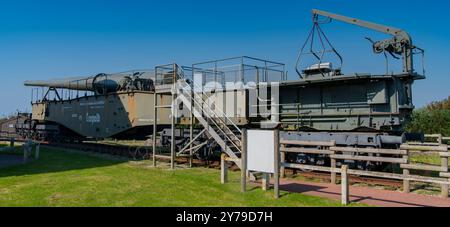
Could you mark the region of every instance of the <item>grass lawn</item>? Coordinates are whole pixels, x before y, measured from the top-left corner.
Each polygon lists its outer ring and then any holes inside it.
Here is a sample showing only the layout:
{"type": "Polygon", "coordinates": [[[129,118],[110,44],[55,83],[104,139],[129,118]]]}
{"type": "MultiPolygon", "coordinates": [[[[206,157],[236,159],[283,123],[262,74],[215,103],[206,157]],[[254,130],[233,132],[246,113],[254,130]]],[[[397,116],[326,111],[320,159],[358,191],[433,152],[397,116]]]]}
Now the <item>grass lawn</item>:
{"type": "Polygon", "coordinates": [[[26,165],[0,169],[0,206],[42,206],[46,207],[65,206],[150,206],[154,207],[171,206],[242,206],[246,207],[265,206],[287,206],[291,207],[310,206],[339,206],[341,202],[298,194],[282,192],[282,198],[278,200],[273,198],[273,192],[265,192],[256,188],[250,188],[249,193],[240,194],[239,173],[230,173],[231,184],[220,185],[220,174],[218,170],[204,168],[184,169],[173,171],[162,168],[151,168],[144,162],[139,163],[72,152],[64,152],[52,149],[42,148],[41,159],[26,165]]]}
{"type": "MultiPolygon", "coordinates": [[[[439,155],[439,154],[419,153],[415,153],[411,154],[411,162],[421,164],[436,165],[441,166],[441,158],[439,155]]],[[[449,159],[449,163],[450,165],[450,161],[449,159]]]]}
{"type": "Polygon", "coordinates": [[[422,164],[437,165],[441,165],[441,158],[439,155],[435,154],[412,154],[411,157],[411,162],[416,163],[422,164]]]}

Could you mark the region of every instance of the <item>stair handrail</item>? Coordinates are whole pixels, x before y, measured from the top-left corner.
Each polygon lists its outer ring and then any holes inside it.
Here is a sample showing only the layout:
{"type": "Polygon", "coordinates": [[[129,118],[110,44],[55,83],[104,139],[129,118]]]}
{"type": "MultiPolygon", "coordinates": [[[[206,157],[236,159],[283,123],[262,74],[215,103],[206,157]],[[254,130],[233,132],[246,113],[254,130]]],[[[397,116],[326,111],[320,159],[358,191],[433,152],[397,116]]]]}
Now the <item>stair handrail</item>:
{"type": "MultiPolygon", "coordinates": [[[[238,132],[242,134],[242,132],[239,128],[228,116],[219,109],[218,111],[220,111],[219,114],[224,116],[222,117],[224,118],[231,123],[231,124],[238,132]]],[[[184,70],[180,67],[176,67],[179,69],[180,73],[180,77],[181,79],[185,79],[185,77],[184,70]]],[[[221,117],[212,109],[211,110],[216,116],[220,120],[226,125],[228,125],[226,121],[224,123],[221,117]]],[[[194,82],[196,81],[191,81],[191,82],[194,86],[193,88],[195,92],[195,89],[196,87],[203,88],[194,82]]],[[[208,96],[208,94],[206,94],[202,88],[201,91],[204,96],[208,96]]],[[[203,97],[201,97],[202,101],[206,103],[207,104],[205,100],[203,100],[203,97]]],[[[198,97],[198,94],[194,92],[194,95],[197,95],[198,97]]]]}
{"type": "MultiPolygon", "coordinates": [[[[238,126],[224,113],[219,108],[219,113],[218,113],[210,108],[209,108],[220,121],[222,121],[223,124],[228,125],[227,121],[228,122],[240,133],[242,134],[242,132],[238,126]],[[223,120],[224,118],[225,120],[225,121],[223,120]]],[[[195,91],[194,93],[195,97],[199,97],[205,104],[207,104],[206,100],[204,100],[202,96],[199,96],[195,91]]],[[[202,90],[201,92],[203,96],[208,96],[208,94],[202,90]]],[[[197,85],[197,87],[199,86],[192,81],[192,83],[194,86],[194,91],[197,85]]]]}
{"type": "MultiPolygon", "coordinates": [[[[232,138],[225,132],[215,120],[215,119],[207,114],[207,116],[212,122],[228,140],[230,142],[231,142],[234,147],[240,152],[242,152],[242,151],[232,138]]],[[[215,112],[207,105],[205,105],[205,103],[203,99],[199,99],[203,101],[203,103],[200,103],[198,99],[189,95],[189,99],[190,98],[195,101],[193,103],[203,108],[206,107],[211,111],[207,111],[209,112],[215,112]]],[[[234,133],[230,130],[231,133],[237,138],[238,138],[234,133]]],[[[190,84],[185,83],[188,85],[190,84]]],[[[188,92],[191,93],[191,91],[188,92]]],[[[194,108],[196,108],[195,105],[194,108]]],[[[184,93],[183,94],[184,96],[184,93]]]]}

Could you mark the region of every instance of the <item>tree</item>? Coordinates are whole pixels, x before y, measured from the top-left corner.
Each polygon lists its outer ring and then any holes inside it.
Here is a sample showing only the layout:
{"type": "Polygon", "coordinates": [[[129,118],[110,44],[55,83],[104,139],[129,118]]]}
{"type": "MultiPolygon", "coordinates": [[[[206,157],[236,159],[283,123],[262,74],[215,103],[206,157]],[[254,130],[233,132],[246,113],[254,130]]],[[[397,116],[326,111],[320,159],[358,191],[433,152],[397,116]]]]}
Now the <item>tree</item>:
{"type": "Polygon", "coordinates": [[[450,97],[442,101],[438,102],[434,102],[427,106],[427,109],[431,111],[432,110],[450,110],[450,97]]]}
{"type": "Polygon", "coordinates": [[[448,99],[438,102],[434,102],[422,109],[416,110],[413,115],[412,121],[408,124],[407,129],[408,132],[420,133],[431,134],[442,134],[446,136],[450,136],[450,96],[448,99]]]}

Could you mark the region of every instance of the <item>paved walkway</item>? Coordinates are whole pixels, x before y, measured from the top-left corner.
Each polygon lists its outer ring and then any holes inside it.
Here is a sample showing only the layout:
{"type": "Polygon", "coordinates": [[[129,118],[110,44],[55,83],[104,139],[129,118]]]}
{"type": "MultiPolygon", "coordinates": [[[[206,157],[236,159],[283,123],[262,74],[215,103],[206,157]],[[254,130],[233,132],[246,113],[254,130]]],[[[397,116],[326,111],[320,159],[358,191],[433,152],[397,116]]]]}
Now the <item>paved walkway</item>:
{"type": "MultiPolygon", "coordinates": [[[[351,186],[350,188],[351,202],[356,202],[381,207],[450,207],[450,199],[431,196],[414,194],[412,193],[408,194],[400,192],[375,189],[364,187],[355,187],[351,186]]],[[[316,183],[287,179],[282,179],[280,187],[281,190],[291,192],[333,199],[341,201],[341,185],[333,185],[325,183],[316,183]]]]}

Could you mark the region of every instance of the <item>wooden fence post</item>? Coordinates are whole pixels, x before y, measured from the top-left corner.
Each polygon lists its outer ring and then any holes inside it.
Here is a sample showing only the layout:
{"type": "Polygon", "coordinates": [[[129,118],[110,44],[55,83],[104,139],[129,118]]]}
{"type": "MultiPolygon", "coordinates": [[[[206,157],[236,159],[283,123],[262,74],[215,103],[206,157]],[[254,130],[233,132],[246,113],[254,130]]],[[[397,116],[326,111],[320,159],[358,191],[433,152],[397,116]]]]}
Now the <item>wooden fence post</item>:
{"type": "MultiPolygon", "coordinates": [[[[410,180],[405,180],[407,179],[403,180],[403,189],[404,193],[409,193],[411,192],[410,185],[410,180]]],[[[410,175],[410,170],[405,169],[403,170],[403,174],[406,178],[407,177],[410,175]]]]}
{"type": "Polygon", "coordinates": [[[223,154],[221,156],[221,183],[224,184],[228,183],[228,170],[226,162],[226,156],[227,155],[223,154]]]}
{"type": "Polygon", "coordinates": [[[246,192],[247,180],[247,129],[243,129],[242,134],[242,145],[241,164],[241,191],[242,193],[246,192]]]}
{"type": "Polygon", "coordinates": [[[443,138],[442,134],[439,134],[437,140],[437,144],[438,142],[441,146],[443,143],[443,138]]]}
{"type": "MultiPolygon", "coordinates": [[[[336,183],[336,178],[337,174],[336,173],[332,171],[331,174],[331,184],[336,184],[337,182],[336,183]]],[[[331,159],[331,167],[332,169],[336,169],[337,165],[336,167],[336,159],[331,159]]]]}
{"type": "MultiPolygon", "coordinates": [[[[441,189],[442,187],[442,191],[441,196],[444,198],[448,198],[449,196],[449,185],[447,184],[442,184],[441,189]]],[[[449,165],[448,164],[448,157],[442,157],[441,162],[442,160],[442,166],[444,170],[445,168],[448,172],[449,165]]]]}
{"type": "Polygon", "coordinates": [[[262,179],[262,190],[264,191],[268,191],[270,187],[270,174],[264,173],[263,172],[262,179]]]}
{"type": "MultiPolygon", "coordinates": [[[[280,172],[280,176],[281,178],[285,178],[286,176],[286,168],[282,165],[281,165],[280,172]]],[[[281,152],[280,157],[281,164],[283,164],[286,162],[286,154],[285,152],[281,152]]],[[[284,148],[287,146],[285,145],[281,145],[282,148],[284,148]]]]}
{"type": "Polygon", "coordinates": [[[341,169],[341,177],[342,195],[342,205],[346,205],[345,206],[349,205],[350,201],[349,194],[349,190],[348,171],[348,167],[347,165],[343,165],[341,169]]]}
{"type": "Polygon", "coordinates": [[[10,141],[10,147],[14,147],[15,145],[15,138],[11,138],[10,141]]]}
{"type": "MultiPolygon", "coordinates": [[[[331,178],[330,176],[331,182],[331,184],[335,185],[336,183],[337,185],[337,176],[336,172],[332,171],[331,174],[331,178]]],[[[337,167],[337,163],[336,159],[332,158],[331,161],[331,168],[336,169],[337,167]]],[[[330,141],[333,143],[333,147],[337,146],[336,145],[336,141],[330,141]]],[[[333,155],[337,154],[336,153],[336,151],[333,151],[333,155]]],[[[330,147],[329,149],[331,150],[330,147]]]]}
{"type": "Polygon", "coordinates": [[[39,142],[36,146],[35,155],[35,160],[38,160],[40,157],[40,145],[39,142]]]}
{"type": "Polygon", "coordinates": [[[26,164],[28,160],[29,144],[30,143],[25,143],[23,146],[23,154],[24,152],[23,159],[23,163],[26,164]]]}
{"type": "MultiPolygon", "coordinates": [[[[404,193],[409,193],[411,192],[410,185],[410,180],[405,180],[407,179],[403,180],[403,189],[404,193]]],[[[406,178],[407,177],[410,175],[410,170],[406,169],[403,169],[403,174],[406,178]]],[[[403,158],[408,160],[408,164],[410,163],[409,159],[409,155],[410,151],[408,150],[407,149],[407,154],[403,156],[403,158]]]]}

